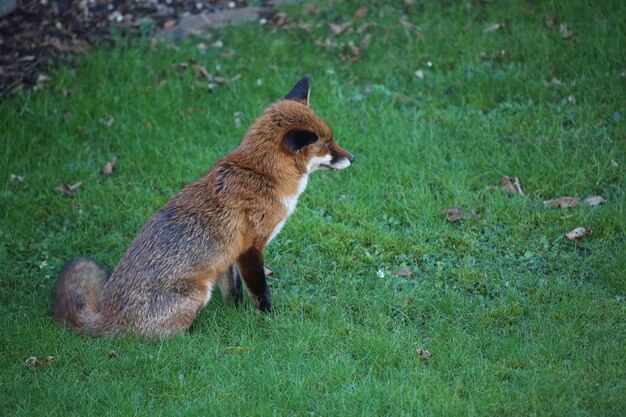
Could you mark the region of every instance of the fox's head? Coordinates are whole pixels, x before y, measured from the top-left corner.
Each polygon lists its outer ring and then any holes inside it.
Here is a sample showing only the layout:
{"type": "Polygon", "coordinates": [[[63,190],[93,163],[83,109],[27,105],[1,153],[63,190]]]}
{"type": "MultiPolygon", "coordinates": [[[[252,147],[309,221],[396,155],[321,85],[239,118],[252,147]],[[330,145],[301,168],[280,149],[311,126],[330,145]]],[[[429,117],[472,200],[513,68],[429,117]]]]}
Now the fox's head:
{"type": "Polygon", "coordinates": [[[330,127],[309,108],[310,80],[307,76],[299,81],[283,99],[270,106],[262,117],[258,119],[245,140],[251,146],[258,145],[258,150],[272,148],[273,152],[277,152],[283,155],[286,160],[290,161],[300,173],[307,174],[316,170],[339,170],[349,167],[354,161],[354,156],[336,144],[330,127]]]}

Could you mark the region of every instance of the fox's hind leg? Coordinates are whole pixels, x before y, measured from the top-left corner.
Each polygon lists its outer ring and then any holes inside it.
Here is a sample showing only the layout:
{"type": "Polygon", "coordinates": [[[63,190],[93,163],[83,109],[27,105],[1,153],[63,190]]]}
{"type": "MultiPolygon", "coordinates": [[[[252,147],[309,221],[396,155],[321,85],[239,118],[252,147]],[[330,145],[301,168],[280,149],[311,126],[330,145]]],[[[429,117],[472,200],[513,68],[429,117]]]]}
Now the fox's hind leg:
{"type": "Polygon", "coordinates": [[[242,298],[242,283],[240,274],[236,264],[233,264],[224,272],[219,276],[218,281],[222,295],[223,299],[227,300],[231,300],[236,303],[240,302],[242,298]]]}

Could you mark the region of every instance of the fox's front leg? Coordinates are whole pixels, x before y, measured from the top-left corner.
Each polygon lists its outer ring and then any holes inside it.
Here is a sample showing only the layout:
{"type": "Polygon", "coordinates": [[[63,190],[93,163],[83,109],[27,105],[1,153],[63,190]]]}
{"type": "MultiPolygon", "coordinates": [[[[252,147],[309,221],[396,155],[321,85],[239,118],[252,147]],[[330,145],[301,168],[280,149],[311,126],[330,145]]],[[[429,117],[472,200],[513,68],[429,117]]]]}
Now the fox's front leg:
{"type": "Polygon", "coordinates": [[[237,264],[241,277],[245,283],[249,294],[261,312],[272,312],[272,307],[271,300],[263,263],[263,252],[255,248],[251,248],[239,257],[237,264]]]}

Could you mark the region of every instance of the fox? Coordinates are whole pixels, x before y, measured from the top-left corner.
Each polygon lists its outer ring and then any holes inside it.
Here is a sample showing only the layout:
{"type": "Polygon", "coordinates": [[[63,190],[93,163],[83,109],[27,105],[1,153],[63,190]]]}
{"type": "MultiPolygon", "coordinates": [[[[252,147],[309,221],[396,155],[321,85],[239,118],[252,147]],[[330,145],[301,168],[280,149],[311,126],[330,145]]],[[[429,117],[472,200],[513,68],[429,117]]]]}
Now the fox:
{"type": "Polygon", "coordinates": [[[186,332],[200,312],[210,300],[215,286],[219,287],[224,299],[240,303],[244,286],[256,309],[263,313],[274,311],[264,268],[264,252],[267,245],[280,232],[288,218],[292,214],[312,172],[320,170],[338,171],[347,168],[355,161],[355,157],[335,143],[331,128],[309,106],[311,79],[307,75],[296,83],[286,96],[267,107],[245,134],[239,146],[215,163],[208,173],[185,186],[147,221],[111,273],[89,257],[79,257],[68,262],[59,273],[54,292],[53,316],[56,320],[73,331],[91,336],[113,336],[136,335],[141,337],[161,339],[186,332]]]}

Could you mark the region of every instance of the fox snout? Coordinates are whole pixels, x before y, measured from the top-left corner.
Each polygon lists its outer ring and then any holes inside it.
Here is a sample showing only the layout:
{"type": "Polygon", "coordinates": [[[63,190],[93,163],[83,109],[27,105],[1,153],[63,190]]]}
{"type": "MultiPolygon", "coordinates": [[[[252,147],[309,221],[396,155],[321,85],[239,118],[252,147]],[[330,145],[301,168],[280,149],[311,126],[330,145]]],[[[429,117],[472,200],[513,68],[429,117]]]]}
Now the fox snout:
{"type": "Polygon", "coordinates": [[[328,166],[331,170],[341,170],[346,168],[354,162],[355,158],[354,156],[339,146],[335,145],[331,152],[331,160],[328,166]]]}
{"type": "Polygon", "coordinates": [[[336,171],[344,169],[350,166],[356,158],[351,154],[331,141],[322,145],[317,153],[311,157],[308,163],[308,172],[319,170],[336,171]]]}

